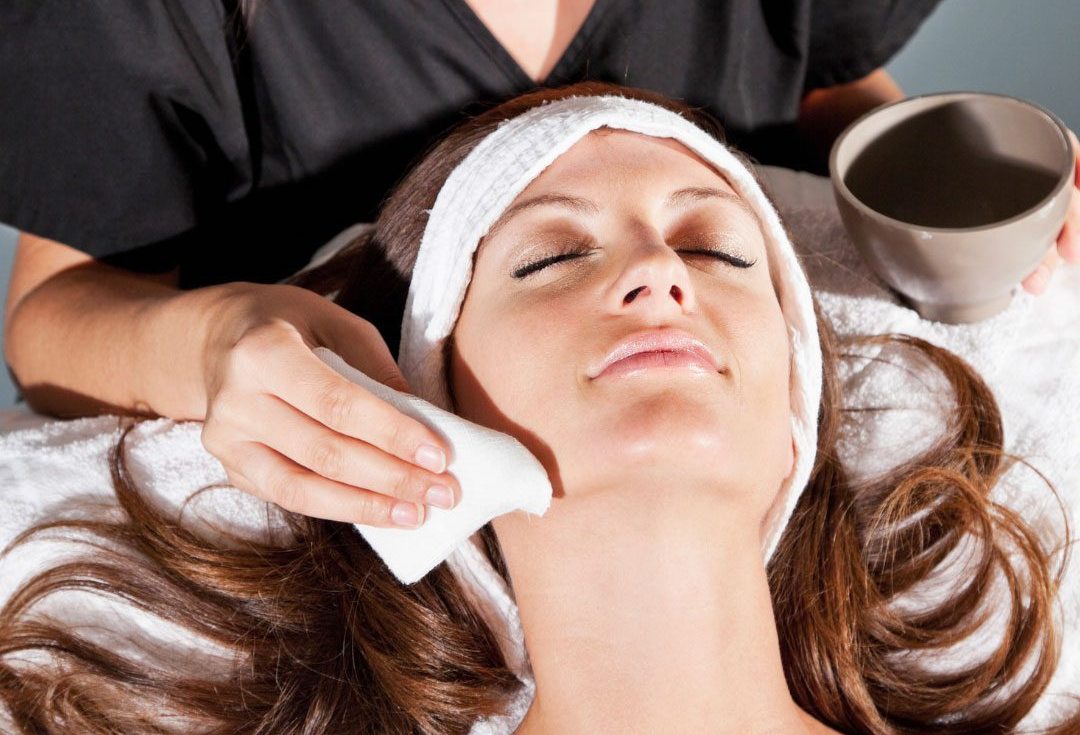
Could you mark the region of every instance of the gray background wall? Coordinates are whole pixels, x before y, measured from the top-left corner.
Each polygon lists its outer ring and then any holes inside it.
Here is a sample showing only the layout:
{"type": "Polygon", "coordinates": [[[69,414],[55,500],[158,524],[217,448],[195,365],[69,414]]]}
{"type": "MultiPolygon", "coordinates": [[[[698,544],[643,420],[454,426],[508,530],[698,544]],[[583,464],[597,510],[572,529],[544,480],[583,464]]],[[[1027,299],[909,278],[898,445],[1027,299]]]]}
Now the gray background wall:
{"type": "Polygon", "coordinates": [[[1056,113],[1073,131],[1080,131],[1080,3],[1076,0],[944,0],[903,50],[886,67],[909,95],[950,90],[988,91],[1010,94],[1037,102],[1056,113]]]}
{"type": "MultiPolygon", "coordinates": [[[[911,95],[950,90],[992,91],[1028,98],[1053,110],[1075,131],[1080,129],[1080,31],[1080,2],[1074,0],[944,0],[911,41],[887,67],[905,91],[911,95]]],[[[15,240],[15,231],[0,225],[0,296],[6,292],[15,240]]],[[[0,408],[13,405],[14,391],[4,370],[0,378],[0,408]]]]}

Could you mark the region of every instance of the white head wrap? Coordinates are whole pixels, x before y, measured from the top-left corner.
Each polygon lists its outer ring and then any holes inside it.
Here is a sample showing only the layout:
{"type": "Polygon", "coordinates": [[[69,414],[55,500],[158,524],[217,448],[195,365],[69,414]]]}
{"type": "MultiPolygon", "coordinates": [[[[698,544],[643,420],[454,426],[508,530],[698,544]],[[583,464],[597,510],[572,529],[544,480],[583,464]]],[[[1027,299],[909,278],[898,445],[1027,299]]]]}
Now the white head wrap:
{"type": "Polygon", "coordinates": [[[449,176],[436,198],[418,251],[403,318],[399,364],[416,395],[449,411],[443,345],[455,327],[472,273],[472,256],[488,229],[526,186],[572,145],[594,129],[606,127],[677,140],[713,166],[753,209],[764,231],[770,269],[778,289],[779,303],[789,331],[792,363],[790,403],[795,454],[794,470],[784,483],[763,527],[763,554],[768,561],[809,478],[816,452],[818,408],[822,381],[822,355],[809,286],[792,245],[775,210],[748,169],[721,143],[679,114],[654,104],[614,95],[569,97],[541,105],[503,122],[468,154],[449,176]]]}

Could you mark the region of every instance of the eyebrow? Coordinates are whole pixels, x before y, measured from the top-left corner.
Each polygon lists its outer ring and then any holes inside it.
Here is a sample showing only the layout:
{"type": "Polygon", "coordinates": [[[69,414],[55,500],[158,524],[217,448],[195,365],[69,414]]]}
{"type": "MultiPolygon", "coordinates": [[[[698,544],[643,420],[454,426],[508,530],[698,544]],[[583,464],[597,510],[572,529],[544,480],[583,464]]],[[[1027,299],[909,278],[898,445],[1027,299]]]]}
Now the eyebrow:
{"type": "Polygon", "coordinates": [[[756,214],[750,205],[740,196],[732,192],[713,187],[697,186],[683,188],[671,193],[668,198],[666,204],[670,208],[683,208],[694,202],[716,198],[727,201],[736,205],[751,218],[756,220],[756,214]]]}
{"type": "MultiPolygon", "coordinates": [[[[489,229],[484,238],[490,238],[516,216],[525,211],[543,206],[553,206],[562,208],[580,215],[596,215],[600,212],[598,205],[589,199],[557,193],[550,193],[536,196],[508,207],[489,229]]],[[[748,203],[741,197],[734,193],[713,187],[701,186],[689,186],[670,193],[664,205],[670,208],[683,208],[695,202],[711,199],[718,199],[730,202],[736,205],[752,218],[756,220],[756,215],[748,203]]]]}
{"type": "Polygon", "coordinates": [[[583,215],[599,215],[599,208],[595,202],[584,198],[554,193],[536,196],[517,203],[507,208],[489,229],[484,238],[490,238],[516,216],[525,211],[543,206],[556,206],[583,215]]]}

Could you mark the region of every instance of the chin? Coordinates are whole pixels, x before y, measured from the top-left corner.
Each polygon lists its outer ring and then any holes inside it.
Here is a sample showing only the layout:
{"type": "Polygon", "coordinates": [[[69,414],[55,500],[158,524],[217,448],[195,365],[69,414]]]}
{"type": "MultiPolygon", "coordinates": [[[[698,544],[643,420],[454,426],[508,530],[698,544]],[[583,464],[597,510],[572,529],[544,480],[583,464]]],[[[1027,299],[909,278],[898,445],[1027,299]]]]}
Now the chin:
{"type": "Polygon", "coordinates": [[[722,410],[718,402],[702,400],[699,396],[667,394],[636,402],[608,418],[604,427],[596,430],[592,450],[599,457],[617,458],[617,462],[640,466],[670,466],[669,461],[678,464],[694,461],[704,463],[731,461],[732,441],[737,431],[732,414],[722,410]]]}

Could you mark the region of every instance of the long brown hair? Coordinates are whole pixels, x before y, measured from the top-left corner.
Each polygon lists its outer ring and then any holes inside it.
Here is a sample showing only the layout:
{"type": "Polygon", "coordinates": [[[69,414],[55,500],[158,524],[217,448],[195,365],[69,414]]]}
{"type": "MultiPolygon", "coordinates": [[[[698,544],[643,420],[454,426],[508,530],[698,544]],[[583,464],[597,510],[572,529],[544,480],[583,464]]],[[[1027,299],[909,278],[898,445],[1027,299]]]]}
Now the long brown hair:
{"type": "MultiPolygon", "coordinates": [[[[41,572],[20,588],[0,613],[0,695],[19,733],[248,733],[282,735],[353,733],[467,733],[475,719],[500,713],[520,683],[507,667],[496,640],[444,564],[413,586],[401,586],[349,525],[288,514],[289,542],[254,541],[247,537],[205,538],[143,499],[127,472],[123,452],[128,426],[109,458],[121,519],[53,520],[23,532],[14,545],[51,530],[75,531],[93,543],[92,553],[41,572]],[[234,664],[215,674],[191,676],[168,664],[124,656],[34,612],[38,603],[60,590],[86,590],[128,601],[233,652],[234,664]],[[33,667],[13,663],[11,654],[48,653],[53,666],[33,667]]],[[[1017,514],[990,499],[990,492],[1011,461],[1004,452],[1001,415],[988,387],[963,360],[922,340],[892,334],[840,344],[819,310],[825,375],[816,466],[768,570],[788,685],[798,705],[835,729],[861,733],[1011,733],[1044,692],[1058,661],[1059,642],[1053,612],[1064,560],[1054,569],[1054,552],[1017,514]],[[902,344],[929,359],[951,384],[956,401],[946,431],[929,451],[885,475],[856,482],[845,470],[836,450],[845,415],[837,369],[840,352],[873,342],[902,344]],[[943,650],[972,634],[999,593],[994,580],[1003,580],[1009,625],[996,650],[948,675],[928,672],[906,653],[943,650]],[[941,603],[921,611],[895,605],[972,539],[977,541],[967,560],[968,575],[941,603]]],[[[386,200],[375,227],[325,264],[292,279],[377,324],[396,352],[400,315],[426,216],[450,170],[500,122],[546,101],[572,95],[623,94],[671,108],[722,139],[718,124],[702,112],[646,91],[589,82],[525,94],[463,123],[429,151],[386,200]]],[[[508,577],[490,524],[480,532],[496,570],[508,577]]],[[[1079,714],[1054,728],[1057,733],[1080,732],[1079,714]]]]}

